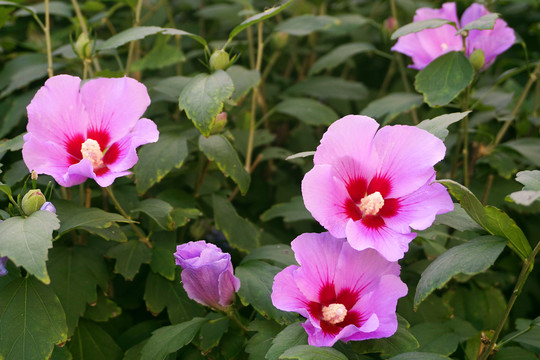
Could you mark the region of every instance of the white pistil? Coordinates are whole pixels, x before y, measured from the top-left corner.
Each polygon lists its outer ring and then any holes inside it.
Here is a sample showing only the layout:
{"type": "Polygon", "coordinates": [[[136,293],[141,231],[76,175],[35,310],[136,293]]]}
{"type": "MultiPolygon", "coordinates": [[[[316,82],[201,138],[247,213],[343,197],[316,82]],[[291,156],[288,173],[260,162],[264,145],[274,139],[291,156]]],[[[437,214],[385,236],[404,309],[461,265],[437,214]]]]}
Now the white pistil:
{"type": "Polygon", "coordinates": [[[94,169],[103,166],[103,153],[100,148],[99,144],[96,140],[88,139],[82,144],[81,149],[82,157],[91,161],[94,169]]]}
{"type": "Polygon", "coordinates": [[[384,200],[380,192],[375,192],[363,198],[358,206],[364,216],[369,215],[377,215],[380,210],[384,205],[384,200]]]}
{"type": "Polygon", "coordinates": [[[342,304],[337,303],[333,303],[327,306],[323,306],[322,311],[322,319],[327,322],[334,325],[343,321],[347,315],[347,311],[346,307],[342,304]]]}

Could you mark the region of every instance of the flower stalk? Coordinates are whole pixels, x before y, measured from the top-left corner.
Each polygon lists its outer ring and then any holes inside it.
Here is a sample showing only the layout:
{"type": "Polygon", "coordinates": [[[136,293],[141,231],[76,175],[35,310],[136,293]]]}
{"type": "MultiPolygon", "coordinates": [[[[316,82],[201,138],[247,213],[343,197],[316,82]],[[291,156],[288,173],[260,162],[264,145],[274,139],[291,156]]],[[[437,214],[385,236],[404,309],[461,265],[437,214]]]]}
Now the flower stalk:
{"type": "MultiPolygon", "coordinates": [[[[122,207],[115,196],[112,189],[112,185],[110,186],[105,188],[115,207],[120,213],[120,214],[126,218],[126,219],[131,220],[131,218],[127,213],[122,207]]],[[[130,225],[134,231],[138,236],[140,241],[144,243],[150,248],[152,247],[148,237],[147,237],[145,233],[132,222],[129,222],[130,225]]]]}

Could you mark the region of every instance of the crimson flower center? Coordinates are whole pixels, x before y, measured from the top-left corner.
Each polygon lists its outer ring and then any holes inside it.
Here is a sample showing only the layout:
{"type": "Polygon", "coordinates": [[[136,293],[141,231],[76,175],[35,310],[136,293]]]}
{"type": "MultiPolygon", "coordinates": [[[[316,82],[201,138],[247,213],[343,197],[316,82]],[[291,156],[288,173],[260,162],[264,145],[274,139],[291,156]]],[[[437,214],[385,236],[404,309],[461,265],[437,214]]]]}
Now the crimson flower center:
{"type": "Polygon", "coordinates": [[[363,215],[364,216],[377,215],[380,210],[384,205],[384,200],[380,192],[377,191],[369,195],[362,198],[360,203],[358,206],[363,215]]]}
{"type": "Polygon", "coordinates": [[[333,325],[343,322],[347,314],[347,309],[343,304],[337,303],[333,303],[322,307],[322,320],[323,320],[333,325]]]}
{"type": "Polygon", "coordinates": [[[81,152],[83,159],[89,159],[92,164],[94,169],[99,168],[103,166],[103,153],[98,142],[95,140],[90,138],[83,142],[81,148],[81,152]]]}

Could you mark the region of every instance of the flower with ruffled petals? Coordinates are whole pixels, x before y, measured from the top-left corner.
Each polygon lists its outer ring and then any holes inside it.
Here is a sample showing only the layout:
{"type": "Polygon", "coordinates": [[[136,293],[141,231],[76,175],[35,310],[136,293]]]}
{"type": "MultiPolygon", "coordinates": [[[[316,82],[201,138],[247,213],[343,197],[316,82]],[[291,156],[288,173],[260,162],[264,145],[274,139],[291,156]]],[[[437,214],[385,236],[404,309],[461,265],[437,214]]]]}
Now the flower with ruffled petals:
{"type": "Polygon", "coordinates": [[[271,296],[274,306],[285,311],[294,311],[307,318],[303,326],[308,334],[308,344],[315,346],[331,346],[339,340],[343,341],[372,339],[391,336],[397,330],[396,305],[398,299],[406,295],[408,287],[399,279],[400,267],[396,262],[389,262],[372,249],[357,251],[350,246],[345,239],[338,239],[327,233],[318,234],[307,233],[299,236],[291,244],[297,261],[301,266],[293,265],[286,268],[275,276],[271,296]]]}
{"type": "Polygon", "coordinates": [[[158,141],[159,133],[154,122],[141,117],[150,103],[150,99],[145,86],[134,79],[128,78],[101,78],[87,81],[81,86],[81,78],[65,75],[59,75],[51,78],[40,88],[27,108],[28,116],[27,133],[24,137],[23,158],[29,170],[37,173],[50,175],[61,185],[67,187],[82,183],[88,178],[93,178],[102,188],[111,185],[115,178],[130,174],[129,170],[138,160],[136,148],[144,144],[158,141]]]}
{"type": "MultiPolygon", "coordinates": [[[[400,52],[411,57],[413,61],[411,68],[421,70],[436,58],[450,51],[463,51],[463,39],[461,34],[456,34],[457,30],[454,26],[447,24],[434,29],[427,29],[402,36],[392,48],[393,51],[400,52]]],[[[515,41],[515,34],[503,19],[496,19],[493,30],[470,30],[466,38],[466,55],[470,56],[476,49],[482,50],[485,57],[484,69],[493,63],[497,55],[502,53],[512,46],[515,41]]],[[[421,8],[416,11],[413,22],[437,18],[447,19],[455,23],[457,27],[462,27],[479,18],[490,13],[483,5],[475,3],[468,7],[463,14],[460,23],[457,18],[456,5],[452,3],[444,3],[440,9],[421,8]]]]}
{"type": "MultiPolygon", "coordinates": [[[[470,30],[466,40],[467,56],[470,56],[476,49],[482,49],[485,59],[484,69],[491,65],[495,60],[496,56],[502,53],[511,47],[515,41],[515,33],[507,24],[504,20],[498,18],[495,22],[493,30],[470,30]]],[[[461,18],[461,25],[462,27],[479,18],[490,13],[482,4],[474,3],[466,9],[461,18]]]]}
{"type": "Polygon", "coordinates": [[[240,280],[233,275],[233,269],[230,254],[224,253],[216,245],[202,241],[191,242],[177,246],[177,250],[175,254],[176,264],[181,266],[183,270],[181,276],[183,285],[188,297],[204,305],[220,310],[224,310],[233,303],[235,294],[240,287],[240,280]]]}
{"type": "Polygon", "coordinates": [[[302,182],[302,192],[305,205],[315,219],[335,237],[347,239],[352,247],[357,250],[373,248],[389,261],[395,261],[403,257],[408,248],[408,244],[416,235],[410,229],[424,230],[433,223],[435,216],[453,210],[453,202],[442,184],[434,183],[435,177],[434,165],[445,156],[445,146],[441,140],[424,130],[411,126],[386,126],[377,131],[379,124],[374,120],[366,116],[349,115],[333,123],[324,135],[314,155],[314,166],[305,176],[302,182]]]}
{"type": "MultiPolygon", "coordinates": [[[[463,41],[461,35],[456,35],[457,29],[452,25],[447,24],[433,29],[425,29],[419,32],[408,34],[400,37],[391,50],[402,53],[411,57],[414,64],[409,66],[420,71],[436,58],[451,51],[463,51],[463,41]]],[[[414,22],[436,18],[449,20],[459,25],[458,21],[455,3],[444,3],[440,9],[422,8],[418,8],[412,21],[414,22]]]]}

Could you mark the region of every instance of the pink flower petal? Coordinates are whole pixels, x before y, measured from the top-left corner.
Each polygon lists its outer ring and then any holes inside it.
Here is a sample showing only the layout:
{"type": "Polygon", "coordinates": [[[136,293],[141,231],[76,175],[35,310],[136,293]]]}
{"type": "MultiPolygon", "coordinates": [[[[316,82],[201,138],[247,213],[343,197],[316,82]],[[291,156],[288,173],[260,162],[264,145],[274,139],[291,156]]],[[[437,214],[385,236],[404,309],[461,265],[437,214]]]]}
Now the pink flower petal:
{"type": "Polygon", "coordinates": [[[86,136],[86,131],[88,123],[88,118],[79,94],[80,78],[67,75],[58,75],[47,80],[44,85],[38,91],[27,108],[28,118],[27,131],[43,141],[50,141],[60,145],[66,144],[67,140],[79,136],[86,136]]]}
{"type": "Polygon", "coordinates": [[[83,85],[81,89],[81,97],[84,104],[89,120],[89,130],[98,133],[106,133],[109,137],[109,141],[108,145],[115,142],[129,133],[135,126],[137,122],[141,117],[150,103],[150,99],[145,86],[132,78],[125,77],[120,79],[116,78],[102,78],[90,80],[83,85]]]}
{"type": "Polygon", "coordinates": [[[309,316],[307,308],[309,302],[296,285],[294,278],[294,273],[299,267],[295,265],[291,265],[276,275],[274,278],[271,297],[273,304],[278,309],[286,311],[295,311],[307,318],[309,316]]]}
{"type": "Polygon", "coordinates": [[[424,130],[410,126],[397,125],[393,126],[386,126],[377,132],[374,140],[374,144],[379,157],[379,166],[378,173],[389,181],[391,185],[390,191],[386,197],[395,198],[400,197],[408,194],[422,186],[432,177],[434,172],[433,167],[436,163],[443,159],[446,151],[444,144],[441,140],[424,130]]]}
{"type": "Polygon", "coordinates": [[[385,222],[387,226],[399,232],[409,232],[411,227],[416,230],[423,230],[431,226],[435,219],[436,215],[452,211],[454,207],[452,200],[445,187],[438,183],[429,184],[435,180],[434,175],[426,184],[417,190],[410,194],[400,198],[400,209],[397,215],[390,218],[385,218],[385,222]]]}
{"type": "Polygon", "coordinates": [[[344,206],[350,197],[347,191],[342,183],[334,177],[333,168],[329,165],[315,165],[304,177],[302,184],[302,193],[305,206],[315,219],[333,235],[339,238],[345,237],[345,227],[349,219],[349,217],[344,206]]]}
{"type": "Polygon", "coordinates": [[[159,132],[155,123],[151,120],[145,118],[141,118],[136,124],[131,133],[132,137],[132,146],[136,148],[142,145],[149,143],[154,143],[158,141],[159,137],[159,132]]]}
{"type": "Polygon", "coordinates": [[[320,289],[326,284],[333,284],[337,263],[344,241],[336,241],[334,237],[328,233],[316,234],[318,233],[304,233],[291,242],[291,246],[295,254],[297,261],[301,266],[301,271],[295,272],[294,277],[296,283],[299,289],[309,301],[319,301],[320,289]]]}
{"type": "Polygon", "coordinates": [[[30,133],[29,133],[24,136],[24,143],[22,151],[23,159],[30,172],[33,170],[38,174],[49,174],[62,186],[72,186],[64,182],[63,176],[67,171],[69,164],[66,160],[67,154],[64,148],[50,141],[40,141],[30,133]]]}
{"type": "MultiPolygon", "coordinates": [[[[511,47],[514,43],[516,38],[513,29],[509,28],[504,20],[498,18],[495,23],[493,30],[471,30],[466,40],[467,52],[467,56],[477,49],[482,49],[485,57],[485,64],[484,69],[493,63],[497,55],[502,53],[511,47]]],[[[462,26],[463,26],[481,17],[491,13],[482,5],[477,3],[473,3],[464,12],[461,19],[462,26]]]]}
{"type": "Polygon", "coordinates": [[[334,168],[337,176],[347,182],[350,178],[361,177],[365,179],[371,178],[374,172],[377,162],[375,155],[372,151],[372,142],[379,125],[375,120],[366,116],[354,115],[348,115],[331,124],[323,136],[314,157],[314,165],[327,164],[331,164],[334,168]],[[351,164],[352,159],[357,159],[361,155],[362,164],[351,164]]]}
{"type": "Polygon", "coordinates": [[[403,258],[404,254],[408,249],[408,244],[416,237],[416,233],[398,233],[387,226],[383,226],[378,228],[370,228],[363,224],[362,221],[350,221],[347,225],[346,231],[349,244],[356,250],[373,249],[377,250],[383,257],[389,261],[396,261],[403,258]]]}

